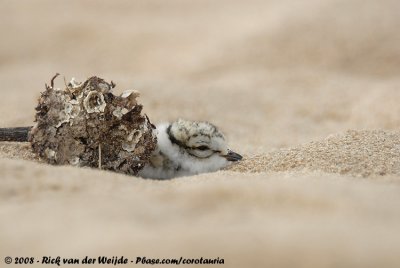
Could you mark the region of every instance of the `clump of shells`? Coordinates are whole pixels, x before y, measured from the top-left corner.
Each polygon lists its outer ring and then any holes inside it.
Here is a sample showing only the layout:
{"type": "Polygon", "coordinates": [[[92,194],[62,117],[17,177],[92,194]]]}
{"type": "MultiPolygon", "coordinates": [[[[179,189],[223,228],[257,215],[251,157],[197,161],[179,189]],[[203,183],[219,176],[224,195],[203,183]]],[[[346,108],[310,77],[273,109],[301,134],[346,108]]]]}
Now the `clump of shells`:
{"type": "Polygon", "coordinates": [[[111,92],[115,85],[97,77],[91,77],[81,84],[72,79],[65,89],[54,88],[52,80],[52,86],[46,86],[46,90],[42,93],[36,108],[35,125],[30,132],[29,137],[34,152],[42,159],[52,164],[94,167],[134,175],[146,164],[157,143],[154,128],[147,116],[142,114],[142,106],[136,102],[140,92],[133,90],[128,90],[117,96],[111,92]]]}

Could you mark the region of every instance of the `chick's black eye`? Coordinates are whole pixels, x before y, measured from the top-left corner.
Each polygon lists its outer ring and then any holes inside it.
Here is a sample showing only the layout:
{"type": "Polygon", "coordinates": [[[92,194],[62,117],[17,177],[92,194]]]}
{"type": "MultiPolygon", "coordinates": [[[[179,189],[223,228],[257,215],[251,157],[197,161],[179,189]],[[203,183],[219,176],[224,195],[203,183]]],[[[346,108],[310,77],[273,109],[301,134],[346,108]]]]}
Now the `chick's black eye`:
{"type": "Polygon", "coordinates": [[[203,151],[210,149],[208,147],[203,145],[204,146],[200,146],[195,149],[197,149],[203,151]]]}

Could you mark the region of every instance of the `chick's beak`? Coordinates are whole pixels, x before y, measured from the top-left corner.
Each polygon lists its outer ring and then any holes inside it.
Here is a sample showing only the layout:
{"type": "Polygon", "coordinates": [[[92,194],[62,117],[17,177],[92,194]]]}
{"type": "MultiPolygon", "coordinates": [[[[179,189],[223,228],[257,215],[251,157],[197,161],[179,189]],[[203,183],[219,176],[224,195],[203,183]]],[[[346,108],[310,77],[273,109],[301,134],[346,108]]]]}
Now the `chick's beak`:
{"type": "Polygon", "coordinates": [[[230,150],[228,150],[228,154],[222,156],[224,157],[229,161],[235,162],[241,160],[243,157],[241,155],[230,150]]]}

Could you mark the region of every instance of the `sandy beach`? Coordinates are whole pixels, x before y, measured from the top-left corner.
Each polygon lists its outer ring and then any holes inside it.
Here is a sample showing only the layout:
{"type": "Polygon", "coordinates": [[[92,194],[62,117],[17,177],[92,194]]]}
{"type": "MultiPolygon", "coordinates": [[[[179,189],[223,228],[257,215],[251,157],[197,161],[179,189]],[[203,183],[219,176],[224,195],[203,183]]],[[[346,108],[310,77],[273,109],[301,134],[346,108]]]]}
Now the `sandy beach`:
{"type": "MultiPolygon", "coordinates": [[[[211,121],[224,132],[232,149],[246,156],[242,162],[221,171],[163,181],[149,180],[95,169],[48,165],[35,157],[28,143],[0,142],[0,267],[6,267],[5,257],[34,257],[36,262],[28,267],[41,267],[42,256],[77,258],[105,256],[124,256],[133,260],[137,258],[223,258],[226,267],[400,267],[400,107],[398,103],[400,96],[400,1],[350,0],[250,1],[172,0],[98,1],[0,0],[0,31],[2,38],[0,45],[0,127],[32,126],[38,97],[55,73],[60,73],[55,86],[64,87],[64,76],[67,81],[74,77],[79,81],[95,75],[116,83],[115,94],[127,89],[139,89],[144,110],[154,124],[181,118],[211,121]]],[[[131,262],[123,267],[140,265],[131,262]]],[[[70,267],[88,267],[81,264],[70,267]]]]}

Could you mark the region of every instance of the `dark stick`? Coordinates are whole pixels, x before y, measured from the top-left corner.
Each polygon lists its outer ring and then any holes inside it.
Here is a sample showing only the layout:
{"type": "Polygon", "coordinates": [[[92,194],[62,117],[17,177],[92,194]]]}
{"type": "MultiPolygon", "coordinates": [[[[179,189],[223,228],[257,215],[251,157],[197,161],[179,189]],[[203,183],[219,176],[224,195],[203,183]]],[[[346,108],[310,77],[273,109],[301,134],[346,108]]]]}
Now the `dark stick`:
{"type": "Polygon", "coordinates": [[[54,81],[57,76],[59,76],[59,73],[54,74],[56,75],[51,79],[51,88],[54,88],[54,81]]]}
{"type": "Polygon", "coordinates": [[[28,140],[29,131],[30,131],[32,127],[17,127],[13,128],[0,128],[0,141],[8,141],[23,142],[27,142],[28,140]]]}
{"type": "Polygon", "coordinates": [[[52,89],[54,89],[54,81],[57,76],[59,76],[59,73],[56,73],[52,78],[50,84],[51,82],[50,87],[46,84],[48,83],[45,83],[45,87],[47,90],[52,89]]]}

